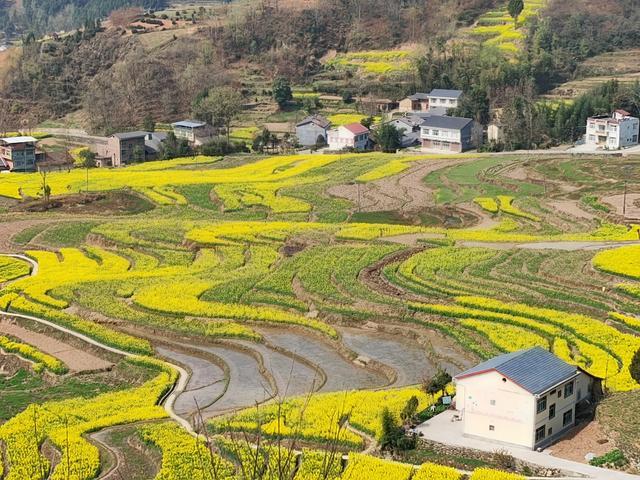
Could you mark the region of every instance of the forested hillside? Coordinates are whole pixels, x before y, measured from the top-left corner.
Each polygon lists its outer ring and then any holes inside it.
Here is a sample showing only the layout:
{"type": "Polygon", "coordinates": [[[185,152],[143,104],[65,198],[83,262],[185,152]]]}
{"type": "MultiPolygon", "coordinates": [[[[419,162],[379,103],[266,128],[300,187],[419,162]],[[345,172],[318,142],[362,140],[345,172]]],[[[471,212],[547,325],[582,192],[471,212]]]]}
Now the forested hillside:
{"type": "MultiPolygon", "coordinates": [[[[72,36],[44,41],[27,41],[2,93],[11,101],[12,119],[32,124],[82,109],[87,114],[84,126],[94,132],[107,132],[140,126],[145,118],[166,122],[181,116],[194,115],[194,106],[213,87],[234,86],[249,103],[271,102],[271,80],[281,76],[302,90],[322,94],[399,99],[407,94],[437,88],[457,88],[467,92],[458,114],[474,118],[484,124],[491,120],[490,112],[501,111],[512,126],[507,148],[530,148],[575,139],[586,116],[607,111],[614,103],[636,114],[640,108],[638,88],[623,88],[614,84],[562,106],[541,103],[538,96],[577,76],[582,61],[603,52],[640,47],[640,11],[637,0],[605,0],[606,8],[597,7],[587,0],[549,0],[517,25],[517,41],[507,50],[491,42],[475,40],[469,35],[489,12],[505,8],[506,2],[498,0],[445,0],[437,3],[424,0],[320,0],[316,2],[253,1],[235,2],[181,26],[172,17],[166,30],[142,34],[124,26],[90,26],[72,36]],[[373,51],[372,70],[363,73],[347,55],[373,51]],[[401,58],[395,71],[387,61],[395,55],[401,58]]],[[[47,9],[31,0],[24,2],[24,10],[58,12],[76,6],[75,2],[49,2],[47,9]]],[[[107,2],[90,2],[81,10],[85,15],[100,8],[108,10],[132,1],[114,0],[107,2]]],[[[155,6],[158,2],[146,1],[145,6],[155,6]]]]}
{"type": "Polygon", "coordinates": [[[8,0],[0,0],[0,31],[4,31],[9,38],[15,35],[31,33],[37,35],[64,30],[72,30],[85,24],[105,17],[114,10],[127,6],[140,6],[150,9],[162,8],[165,4],[165,0],[23,0],[19,2],[8,0]]]}

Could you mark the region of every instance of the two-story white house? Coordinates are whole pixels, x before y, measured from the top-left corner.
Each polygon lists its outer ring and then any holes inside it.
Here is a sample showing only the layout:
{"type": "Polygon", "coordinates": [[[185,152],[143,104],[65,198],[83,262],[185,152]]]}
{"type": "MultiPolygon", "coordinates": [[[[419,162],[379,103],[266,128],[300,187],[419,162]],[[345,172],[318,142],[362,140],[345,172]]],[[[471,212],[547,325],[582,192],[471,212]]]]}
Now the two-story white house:
{"type": "Polygon", "coordinates": [[[529,349],[501,355],[478,365],[454,377],[456,388],[456,406],[462,418],[464,436],[480,437],[502,443],[522,446],[533,449],[544,448],[560,438],[575,425],[577,405],[592,399],[597,380],[576,366],[568,364],[543,348],[535,347],[529,349]]]}
{"type": "Polygon", "coordinates": [[[337,127],[328,131],[328,136],[327,140],[330,150],[334,150],[338,151],[347,148],[352,148],[355,150],[364,150],[368,147],[370,130],[359,123],[353,123],[346,125],[337,127]]]}
{"type": "Polygon", "coordinates": [[[438,89],[434,89],[427,95],[428,103],[428,111],[435,114],[442,115],[446,115],[449,109],[457,108],[463,93],[461,90],[438,89]]]}
{"type": "Polygon", "coordinates": [[[640,119],[633,117],[627,112],[620,109],[614,111],[611,116],[601,115],[587,118],[586,137],[586,144],[613,150],[636,145],[639,143],[640,125],[640,119]]]}
{"type": "Polygon", "coordinates": [[[423,118],[425,119],[421,126],[420,135],[423,151],[447,152],[462,152],[470,149],[474,147],[473,140],[473,133],[474,121],[468,118],[434,115],[423,118]]]}
{"type": "Polygon", "coordinates": [[[200,146],[210,141],[214,138],[214,131],[212,127],[205,122],[194,120],[185,120],[177,122],[171,124],[174,133],[177,139],[186,139],[191,144],[195,146],[200,146]]]}

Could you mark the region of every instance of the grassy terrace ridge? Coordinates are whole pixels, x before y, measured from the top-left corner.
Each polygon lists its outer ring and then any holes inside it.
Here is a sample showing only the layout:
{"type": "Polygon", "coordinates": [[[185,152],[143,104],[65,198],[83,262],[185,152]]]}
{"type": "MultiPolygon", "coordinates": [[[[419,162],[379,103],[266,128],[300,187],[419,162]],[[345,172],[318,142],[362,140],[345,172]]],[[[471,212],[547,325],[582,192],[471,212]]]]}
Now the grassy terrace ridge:
{"type": "MultiPolygon", "coordinates": [[[[163,460],[157,478],[207,478],[191,459],[207,458],[231,479],[247,450],[232,451],[232,435],[260,431],[268,438],[302,438],[311,463],[329,447],[340,422],[322,412],[348,409],[350,428],[338,438],[341,451],[352,452],[345,474],[339,469],[333,478],[362,475],[364,470],[407,471],[407,478],[422,479],[435,467],[412,467],[355,454],[380,437],[382,407],[399,417],[408,400],[415,395],[421,412],[435,401],[417,386],[394,385],[394,378],[417,384],[438,362],[457,370],[494,355],[537,345],[601,378],[609,397],[600,418],[611,418],[617,400],[640,389],[631,372],[632,357],[640,347],[639,223],[616,214],[615,200],[623,191],[622,172],[640,169],[640,158],[615,158],[605,164],[598,157],[557,155],[405,155],[379,154],[195,157],[89,171],[89,196],[84,193],[87,172],[81,169],[47,175],[53,194],[51,208],[31,213],[24,205],[46,205],[38,195],[41,179],[37,174],[3,175],[0,188],[8,213],[0,217],[8,235],[2,249],[22,252],[38,263],[38,273],[31,277],[26,262],[0,257],[0,309],[42,317],[117,348],[151,356],[159,354],[194,370],[188,393],[177,395],[176,411],[193,421],[193,396],[203,405],[206,423],[223,453],[214,455],[173,424],[152,422],[165,416],[155,402],[173,380],[153,365],[139,365],[121,382],[107,372],[65,376],[54,355],[50,358],[14,339],[6,345],[45,367],[24,367],[8,380],[0,379],[0,439],[12,449],[4,451],[5,479],[16,480],[24,473],[49,470],[50,460],[40,448],[51,443],[65,455],[64,427],[49,411],[59,407],[73,419],[70,463],[81,479],[93,478],[101,468],[101,453],[82,436],[108,429],[97,437],[122,445],[143,441],[150,450],[124,456],[163,460]],[[97,191],[107,199],[127,194],[146,201],[147,207],[103,213],[90,203],[97,191]],[[389,368],[357,367],[352,361],[358,356],[371,358],[389,368]],[[28,433],[33,414],[43,421],[37,439],[28,433]],[[317,378],[320,392],[307,396],[306,386],[317,378]],[[88,199],[81,209],[57,199],[88,199]],[[291,373],[290,358],[298,359],[302,373],[291,373]],[[304,409],[310,414],[298,427],[291,426],[304,409]],[[198,371],[211,372],[205,389],[198,371]],[[131,413],[106,415],[112,406],[131,413]],[[288,423],[276,418],[284,408],[288,423]],[[401,359],[388,351],[405,351],[401,359]],[[18,189],[31,199],[19,200],[18,189]]],[[[452,465],[472,470],[489,464],[463,457],[452,465]]],[[[52,478],[66,478],[65,461],[53,467],[52,478]]],[[[498,478],[499,474],[478,469],[471,478],[498,478]]],[[[411,458],[445,460],[419,449],[411,458]]],[[[611,421],[612,428],[626,439],[634,433],[611,421]]],[[[116,361],[115,373],[126,366],[116,361]]]]}

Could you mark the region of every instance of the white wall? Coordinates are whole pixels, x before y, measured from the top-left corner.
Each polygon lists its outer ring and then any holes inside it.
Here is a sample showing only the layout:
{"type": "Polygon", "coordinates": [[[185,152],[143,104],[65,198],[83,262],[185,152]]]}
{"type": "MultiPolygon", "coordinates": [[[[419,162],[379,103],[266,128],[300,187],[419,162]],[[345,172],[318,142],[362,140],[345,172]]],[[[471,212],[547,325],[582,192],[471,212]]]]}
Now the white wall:
{"type": "Polygon", "coordinates": [[[457,408],[462,412],[464,434],[478,436],[501,442],[519,445],[530,448],[534,446],[534,429],[535,403],[534,396],[510,380],[503,381],[503,377],[495,371],[472,376],[456,381],[457,393],[456,398],[457,408]]]}

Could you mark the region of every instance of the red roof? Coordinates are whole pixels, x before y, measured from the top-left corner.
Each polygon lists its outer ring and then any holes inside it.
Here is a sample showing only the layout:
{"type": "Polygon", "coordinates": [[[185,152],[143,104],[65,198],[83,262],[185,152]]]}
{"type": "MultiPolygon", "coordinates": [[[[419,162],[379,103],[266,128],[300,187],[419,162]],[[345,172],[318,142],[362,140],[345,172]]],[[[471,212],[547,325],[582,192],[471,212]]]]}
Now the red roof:
{"type": "Polygon", "coordinates": [[[353,124],[344,125],[344,129],[345,128],[355,135],[359,135],[367,133],[369,133],[369,129],[365,127],[359,123],[351,123],[353,124]]]}
{"type": "Polygon", "coordinates": [[[628,112],[622,109],[618,109],[614,112],[624,116],[628,116],[632,115],[628,112]]]}

